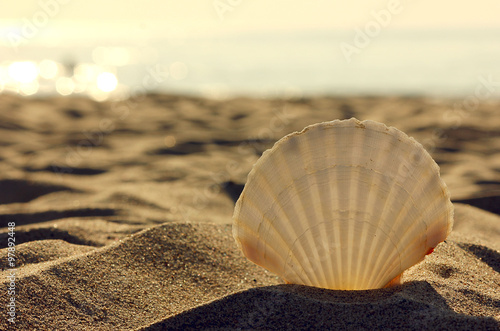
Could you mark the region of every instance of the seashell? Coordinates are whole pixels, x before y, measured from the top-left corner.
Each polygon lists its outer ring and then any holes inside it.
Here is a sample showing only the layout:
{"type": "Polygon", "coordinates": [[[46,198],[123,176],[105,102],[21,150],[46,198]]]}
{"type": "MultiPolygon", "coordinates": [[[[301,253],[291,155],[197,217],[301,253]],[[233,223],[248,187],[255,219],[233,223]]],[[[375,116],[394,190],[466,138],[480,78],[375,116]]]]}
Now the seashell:
{"type": "Polygon", "coordinates": [[[403,271],[423,260],[451,231],[453,223],[453,208],[446,185],[440,177],[438,166],[421,144],[397,129],[374,121],[359,121],[353,118],[349,120],[338,120],[311,125],[301,131],[290,134],[280,140],[257,161],[236,204],[233,219],[233,235],[238,245],[248,259],[283,278],[286,282],[339,290],[360,290],[381,288],[397,284],[403,271]]]}

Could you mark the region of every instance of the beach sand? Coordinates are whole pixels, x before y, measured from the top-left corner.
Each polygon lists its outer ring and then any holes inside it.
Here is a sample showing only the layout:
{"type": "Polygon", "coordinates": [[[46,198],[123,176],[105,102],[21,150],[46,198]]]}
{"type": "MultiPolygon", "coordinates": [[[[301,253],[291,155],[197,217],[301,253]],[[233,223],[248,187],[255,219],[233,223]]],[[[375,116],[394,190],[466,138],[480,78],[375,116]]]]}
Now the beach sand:
{"type": "Polygon", "coordinates": [[[1,279],[4,290],[0,292],[0,329],[25,330],[144,330],[217,328],[230,329],[395,329],[500,330],[500,101],[483,101],[478,107],[457,109],[455,105],[464,101],[421,97],[328,97],[255,99],[243,97],[225,100],[158,94],[123,101],[99,103],[85,98],[65,98],[25,99],[10,95],[0,95],[0,246],[1,279]],[[372,119],[396,127],[421,142],[440,166],[442,177],[448,186],[455,206],[455,227],[450,237],[422,262],[405,272],[402,285],[387,289],[364,291],[336,291],[285,284],[276,276],[248,261],[238,250],[231,234],[231,218],[234,206],[254,162],[282,136],[314,123],[354,117],[361,120],[372,119]],[[6,305],[13,296],[8,293],[12,268],[8,264],[8,222],[15,222],[15,324],[9,323],[6,305]]]}

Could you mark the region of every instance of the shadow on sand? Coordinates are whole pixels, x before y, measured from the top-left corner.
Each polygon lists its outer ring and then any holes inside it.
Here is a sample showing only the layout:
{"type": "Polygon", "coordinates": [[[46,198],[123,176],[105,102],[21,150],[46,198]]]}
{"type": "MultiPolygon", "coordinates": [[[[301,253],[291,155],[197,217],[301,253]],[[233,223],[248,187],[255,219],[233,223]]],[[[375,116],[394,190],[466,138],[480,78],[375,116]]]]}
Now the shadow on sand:
{"type": "Polygon", "coordinates": [[[232,329],[292,329],[296,330],[311,329],[407,329],[416,330],[431,329],[448,330],[495,329],[500,326],[494,318],[473,316],[455,313],[429,283],[422,281],[415,281],[388,289],[360,291],[335,291],[299,285],[279,285],[252,289],[230,295],[155,323],[142,330],[189,329],[211,329],[215,328],[232,329]]]}

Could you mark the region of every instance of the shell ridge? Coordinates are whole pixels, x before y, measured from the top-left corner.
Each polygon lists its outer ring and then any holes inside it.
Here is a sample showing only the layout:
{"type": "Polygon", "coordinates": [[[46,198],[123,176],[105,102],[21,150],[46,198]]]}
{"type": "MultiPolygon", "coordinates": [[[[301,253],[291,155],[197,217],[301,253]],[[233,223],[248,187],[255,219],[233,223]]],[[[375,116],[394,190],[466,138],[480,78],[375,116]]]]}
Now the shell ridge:
{"type": "MultiPolygon", "coordinates": [[[[256,230],[248,229],[257,235],[256,245],[255,246],[257,250],[263,251],[263,255],[267,256],[267,245],[258,237],[262,230],[261,229],[262,224],[267,212],[263,214],[263,216],[256,230]]],[[[267,177],[255,171],[254,177],[258,176],[262,179],[264,184],[269,188],[271,192],[274,192],[267,177]]],[[[269,226],[272,227],[276,234],[280,237],[282,241],[286,244],[286,240],[283,236],[283,233],[276,228],[272,222],[269,226]]],[[[237,203],[237,208],[236,206],[235,211],[239,212],[244,199],[240,198],[244,197],[247,192],[243,191],[241,195],[237,203]]],[[[236,229],[240,229],[244,227],[244,223],[237,220],[236,218],[236,229]]],[[[271,269],[268,264],[262,265],[253,260],[251,261],[267,269],[271,269]]],[[[297,262],[297,265],[300,265],[298,257],[294,256],[294,258],[297,262]]],[[[285,266],[283,264],[277,268],[284,270],[285,266]]],[[[241,250],[241,242],[237,239],[238,246],[239,246],[241,250]]],[[[282,260],[285,261],[285,257],[284,257],[279,254],[276,254],[280,256],[282,260]]],[[[301,276],[297,277],[304,281],[304,280],[301,276]]],[[[252,202],[251,198],[246,202],[252,202]]],[[[273,209],[272,208],[274,204],[272,204],[269,209],[273,209]]],[[[289,217],[288,216],[285,211],[285,217],[289,217]]],[[[277,252],[275,248],[272,249],[277,252]]],[[[275,270],[269,270],[273,272],[275,270]]],[[[308,282],[311,282],[310,278],[308,282]]],[[[233,231],[234,234],[234,228],[233,231]]]]}
{"type": "MultiPolygon", "coordinates": [[[[349,186],[351,187],[350,192],[350,196],[348,200],[349,212],[349,216],[353,214],[357,215],[357,211],[353,210],[356,208],[361,209],[361,206],[355,205],[353,209],[353,203],[360,200],[356,199],[360,191],[358,187],[362,184],[360,180],[362,171],[352,171],[349,186]]],[[[366,135],[366,130],[362,130],[361,134],[355,135],[351,143],[350,157],[353,163],[362,167],[361,163],[363,159],[363,154],[358,152],[360,150],[356,147],[363,144],[360,142],[363,141],[366,135]]],[[[355,286],[350,284],[356,284],[356,279],[353,279],[353,274],[358,270],[354,270],[353,264],[354,254],[357,253],[359,261],[359,249],[353,244],[348,245],[347,270],[347,278],[349,281],[349,286],[355,286]],[[355,253],[355,247],[357,250],[355,253]]],[[[348,242],[353,243],[358,242],[358,238],[354,238],[356,222],[349,222],[348,238],[348,242]]],[[[361,123],[356,123],[356,127],[363,129],[367,127],[361,123]]]]}
{"type": "MultiPolygon", "coordinates": [[[[393,178],[393,188],[399,188],[406,194],[395,194],[394,197],[399,197],[404,196],[405,200],[398,202],[398,205],[402,205],[391,226],[391,238],[394,238],[398,233],[400,238],[399,243],[401,243],[401,227],[408,229],[412,229],[420,223],[414,221],[408,224],[407,214],[413,209],[407,205],[416,206],[413,196],[415,191],[417,191],[419,186],[423,185],[421,181],[417,180],[414,174],[411,170],[415,168],[415,164],[407,164],[407,173],[403,179],[398,178],[399,173],[393,178]],[[407,181],[413,182],[417,182],[417,185],[412,187],[411,191],[405,188],[409,185],[405,185],[407,181]]],[[[385,261],[381,268],[381,273],[375,278],[374,282],[377,283],[381,281],[381,279],[388,278],[392,279],[406,268],[402,268],[402,257],[400,244],[397,245],[398,258],[397,263],[400,269],[392,274],[389,268],[393,263],[391,259],[386,254],[390,246],[385,246],[383,250],[380,253],[375,263],[378,265],[383,257],[385,261]]],[[[398,141],[405,145],[403,146],[409,149],[410,154],[415,141],[402,132],[396,129],[398,141]]],[[[423,148],[419,149],[420,155],[425,159],[422,161],[428,163],[430,157],[423,148]]],[[[394,198],[391,202],[393,204],[397,202],[394,198]]],[[[403,159],[407,158],[406,151],[403,159]]]]}
{"type": "MultiPolygon", "coordinates": [[[[321,196],[320,186],[320,175],[322,174],[327,177],[325,181],[326,183],[323,188],[326,192],[325,194],[328,198],[328,200],[321,203],[322,218],[324,220],[323,225],[323,231],[321,231],[323,247],[323,251],[326,253],[331,251],[332,240],[328,238],[327,220],[331,220],[331,213],[328,207],[330,206],[329,202],[330,202],[332,198],[330,172],[322,170],[317,170],[314,174],[316,182],[317,183],[316,188],[317,196],[321,196]]],[[[334,276],[335,269],[333,263],[332,258],[326,255],[325,260],[326,260],[325,267],[327,271],[324,270],[323,272],[328,274],[327,281],[327,286],[335,286],[334,282],[338,281],[334,276]]],[[[327,157],[322,161],[328,163],[327,157]]],[[[327,153],[332,153],[328,149],[327,153]]]]}
{"type": "MultiPolygon", "coordinates": [[[[402,203],[403,207],[399,211],[391,228],[390,237],[391,239],[397,237],[396,233],[399,233],[399,239],[398,243],[401,243],[403,238],[400,232],[395,230],[399,230],[400,222],[402,223],[401,226],[406,225],[406,229],[404,233],[411,233],[415,226],[422,225],[414,220],[408,224],[404,224],[405,218],[400,215],[407,216],[411,208],[404,207],[409,204],[413,206],[417,205],[413,199],[411,193],[406,190],[400,183],[394,183],[394,186],[400,187],[406,194],[406,199],[402,203]]],[[[397,274],[387,276],[387,265],[391,263],[391,262],[387,255],[386,255],[388,247],[386,246],[380,253],[376,261],[376,264],[380,263],[380,259],[386,259],[384,263],[381,267],[381,273],[378,278],[374,279],[376,283],[384,276],[391,279],[397,276],[397,274]]],[[[401,262],[402,260],[402,249],[400,248],[400,244],[396,245],[396,249],[398,253],[398,258],[399,270],[403,270],[401,262]]],[[[427,224],[424,223],[425,231],[423,232],[424,236],[427,231],[427,224]]],[[[396,194],[394,195],[400,197],[402,194],[396,194]]]]}
{"type": "MultiPolygon", "coordinates": [[[[414,242],[417,238],[416,238],[409,242],[404,251],[401,252],[405,254],[405,250],[407,250],[414,246],[413,245],[409,245],[415,243],[414,242]]],[[[419,217],[422,218],[422,219],[426,217],[429,210],[433,210],[435,208],[428,208],[427,210],[426,208],[426,213],[424,213],[419,217]]],[[[447,220],[450,218],[445,216],[447,216],[450,214],[448,213],[445,215],[444,214],[442,218],[444,218],[447,220]]],[[[427,234],[425,244],[428,248],[429,246],[427,240],[427,234]]],[[[412,232],[410,231],[409,231],[403,235],[407,236],[410,233],[412,232]]],[[[437,201],[433,203],[435,204],[439,204],[439,201],[437,201]]],[[[430,226],[426,224],[427,228],[430,226]]],[[[433,207],[433,205],[429,206],[432,207],[433,207]]]]}
{"type": "MultiPolygon", "coordinates": [[[[320,217],[316,216],[316,219],[322,219],[324,224],[328,213],[326,209],[327,204],[322,202],[322,195],[320,190],[321,180],[315,175],[319,173],[317,172],[312,176],[308,174],[310,191],[313,204],[314,204],[313,209],[316,213],[317,210],[320,217]]],[[[324,231],[320,231],[321,242],[323,247],[321,247],[322,251],[318,252],[318,248],[316,247],[317,254],[319,258],[318,263],[318,267],[321,268],[321,272],[323,280],[323,286],[328,287],[331,280],[331,274],[328,270],[332,269],[331,259],[324,255],[326,246],[329,248],[326,227],[325,225],[324,231]]],[[[308,139],[306,148],[309,152],[309,158],[314,161],[315,169],[317,161],[321,162],[321,159],[314,158],[312,152],[316,146],[316,141],[312,139],[308,139]]],[[[307,165],[303,164],[304,171],[307,172],[307,165]]],[[[325,193],[325,196],[330,196],[330,194],[325,193]]],[[[330,151],[326,151],[327,154],[330,151]]]]}
{"type": "MultiPolygon", "coordinates": [[[[308,280],[307,284],[308,283],[314,283],[309,274],[305,270],[301,263],[300,264],[301,259],[293,253],[290,257],[291,246],[287,244],[286,240],[283,240],[284,244],[288,247],[289,251],[285,256],[281,255],[283,263],[280,269],[282,269],[284,274],[287,266],[290,262],[290,258],[293,258],[296,262],[295,264],[301,268],[303,272],[298,274],[293,267],[292,269],[298,277],[303,280],[305,275],[308,280]]],[[[264,216],[269,214],[277,204],[276,202],[282,193],[290,189],[294,188],[294,184],[289,184],[278,192],[273,189],[271,184],[267,177],[264,174],[262,177],[266,185],[271,188],[271,190],[276,198],[274,203],[270,205],[268,209],[263,213],[264,216]]],[[[296,214],[295,207],[293,205],[286,209],[281,206],[277,208],[284,213],[284,215],[287,220],[290,220],[290,215],[296,214]]],[[[284,239],[282,236],[284,229],[279,228],[272,222],[268,225],[275,231],[277,235],[284,239]]],[[[303,250],[299,252],[307,261],[307,254],[303,250]]],[[[291,228],[296,237],[298,234],[295,229],[291,228]]],[[[268,245],[263,244],[265,249],[266,249],[268,245]]]]}
{"type": "MultiPolygon", "coordinates": [[[[289,253],[292,255],[286,255],[288,256],[282,258],[284,262],[282,268],[286,267],[286,265],[290,263],[289,259],[293,259],[295,262],[295,264],[300,266],[304,274],[306,274],[306,272],[304,268],[300,263],[300,259],[297,257],[295,253],[289,253]]],[[[269,219],[267,215],[272,212],[274,208],[279,208],[283,213],[285,217],[289,218],[288,214],[283,207],[284,206],[276,207],[277,205],[278,204],[273,204],[265,211],[264,216],[265,217],[269,219]]],[[[283,240],[285,239],[281,236],[282,232],[273,224],[275,223],[271,223],[270,225],[276,233],[280,235],[283,240]]],[[[287,185],[278,195],[278,199],[282,193],[293,188],[293,185],[287,185]]],[[[292,246],[286,243],[286,241],[282,241],[290,250],[291,251],[292,246]]],[[[305,255],[305,252],[302,252],[302,255],[305,255]]],[[[312,280],[308,278],[310,283],[312,280]]],[[[298,276],[300,275],[296,273],[297,277],[298,276]]]]}
{"type": "MultiPolygon", "coordinates": [[[[338,238],[338,246],[341,248],[337,250],[337,255],[338,283],[340,287],[345,289],[347,284],[346,275],[345,277],[347,263],[344,249],[347,245],[346,244],[347,237],[341,227],[343,217],[341,216],[335,223],[337,228],[338,238]]],[[[339,165],[336,172],[336,180],[333,184],[336,188],[336,195],[337,209],[341,212],[338,214],[349,214],[350,210],[348,205],[349,199],[344,198],[349,196],[350,187],[347,184],[343,189],[339,174],[345,170],[343,166],[339,165]]],[[[344,153],[346,136],[339,132],[336,136],[337,143],[333,146],[336,147],[335,154],[336,156],[335,161],[340,164],[339,159],[344,153]]],[[[344,124],[353,124],[351,120],[344,124]]],[[[349,226],[347,230],[349,232],[349,226]]]]}
{"type": "MultiPolygon", "coordinates": [[[[338,197],[340,194],[339,185],[333,185],[335,186],[332,190],[334,194],[335,199],[332,199],[332,215],[334,235],[334,242],[342,248],[342,239],[340,233],[341,232],[340,227],[340,222],[335,220],[333,217],[333,212],[340,209],[339,201],[338,197]]],[[[341,270],[342,257],[341,252],[338,248],[336,251],[335,249],[336,255],[337,266],[336,271],[335,285],[337,288],[341,288],[342,276],[342,268],[341,270]]],[[[332,179],[332,185],[338,182],[338,172],[333,172],[331,177],[332,179]]]]}
{"type": "MultiPolygon", "coordinates": [[[[408,171],[408,174],[404,180],[400,182],[396,181],[395,180],[394,184],[404,190],[406,194],[406,200],[401,204],[404,206],[408,205],[408,200],[411,206],[418,206],[415,201],[413,197],[415,192],[425,183],[417,179],[412,171],[408,171]],[[405,188],[406,181],[417,182],[417,185],[410,191],[405,188]]],[[[393,229],[391,237],[395,235],[401,227],[406,227],[405,233],[413,229],[418,222],[413,222],[409,225],[404,223],[406,218],[412,209],[410,206],[405,208],[401,208],[399,212],[396,216],[395,220],[393,224],[393,229]]],[[[422,150],[421,157],[425,158],[424,162],[429,162],[430,157],[427,153],[422,150]]],[[[382,270],[387,270],[387,264],[390,264],[390,260],[386,258],[386,262],[383,266],[382,270]]],[[[405,269],[401,267],[401,254],[399,260],[400,270],[405,269]]],[[[414,139],[408,142],[410,143],[414,143],[414,139]]],[[[378,259],[385,255],[381,254],[378,259]]],[[[398,251],[401,250],[398,244],[398,251]]]]}
{"type": "MultiPolygon", "coordinates": [[[[377,220],[375,224],[377,228],[382,229],[379,225],[382,220],[387,218],[387,214],[389,210],[388,206],[390,206],[389,202],[396,198],[392,190],[389,190],[385,196],[382,206],[378,206],[374,205],[374,209],[379,207],[380,213],[378,216],[379,217],[375,216],[377,220]]],[[[367,260],[371,261],[375,252],[379,252],[378,247],[380,244],[379,238],[374,238],[371,242],[368,249],[369,253],[367,260]]],[[[365,269],[364,277],[366,275],[368,286],[373,287],[374,277],[379,276],[374,272],[377,271],[380,273],[380,270],[372,270],[365,269]],[[371,271],[371,275],[367,275],[365,274],[370,271],[371,271]]],[[[380,178],[379,183],[379,190],[382,186],[386,182],[392,182],[394,177],[391,177],[381,172],[377,171],[375,172],[381,176],[377,177],[380,178]]],[[[383,140],[384,144],[389,150],[391,150],[395,140],[398,138],[389,135],[387,140],[383,140]]],[[[387,157],[383,164],[383,168],[395,161],[391,157],[387,157]]],[[[375,261],[371,264],[376,267],[379,259],[375,259],[375,261]]],[[[383,255],[379,254],[379,258],[383,255]]]]}
{"type": "MultiPolygon", "coordinates": [[[[395,218],[391,228],[390,235],[391,240],[395,237],[398,232],[396,230],[401,226],[405,225],[403,221],[408,220],[404,217],[407,216],[410,208],[402,207],[399,211],[395,218]]],[[[378,264],[381,259],[385,259],[380,269],[381,273],[378,278],[375,279],[375,282],[379,282],[380,278],[387,277],[391,279],[395,277],[386,276],[387,270],[387,265],[391,263],[391,262],[387,255],[385,255],[387,252],[388,246],[385,246],[384,250],[381,251],[376,263],[378,264]]],[[[408,204],[415,205],[415,201],[413,200],[411,192],[405,189],[404,186],[399,183],[395,182],[394,185],[398,187],[406,193],[404,201],[400,202],[403,206],[407,206],[408,204]]],[[[400,245],[396,245],[396,250],[398,253],[398,258],[399,270],[401,270],[401,258],[400,245]]],[[[419,223],[413,221],[411,224],[407,225],[407,232],[419,223]]],[[[394,196],[398,198],[402,196],[401,194],[394,194],[394,196]]],[[[401,236],[400,238],[399,242],[401,242],[401,236]]],[[[426,228],[427,231],[427,225],[426,228]]]]}
{"type": "MultiPolygon", "coordinates": [[[[422,238],[416,237],[409,243],[405,243],[406,235],[414,233],[416,227],[423,223],[425,227],[425,231],[423,232],[424,244],[427,240],[428,225],[425,221],[419,222],[420,219],[425,220],[425,218],[418,216],[409,224],[404,223],[412,209],[415,209],[418,215],[422,215],[425,210],[429,208],[429,206],[417,207],[419,206],[413,198],[414,192],[420,190],[422,186],[425,186],[423,181],[418,181],[414,178],[417,183],[418,184],[414,186],[412,191],[404,190],[407,194],[406,200],[403,203],[404,208],[401,208],[399,213],[396,217],[393,228],[393,235],[399,232],[399,244],[397,248],[400,255],[399,258],[399,270],[407,269],[402,266],[401,260],[405,260],[404,247],[409,247],[414,244],[414,242],[422,238]]],[[[388,262],[387,260],[383,267],[385,270],[388,262]]],[[[399,182],[394,184],[403,187],[399,182]]]]}
{"type": "MultiPolygon", "coordinates": [[[[294,228],[294,232],[297,234],[296,238],[300,236],[304,233],[308,223],[317,217],[314,215],[308,215],[307,210],[314,214],[313,208],[308,208],[308,202],[299,199],[300,207],[294,208],[296,212],[291,215],[295,215],[301,222],[305,222],[305,224],[301,224],[301,229],[299,234],[294,228]]],[[[320,283],[319,275],[316,273],[307,271],[315,270],[313,262],[319,258],[315,255],[313,259],[304,251],[309,268],[305,271],[307,278],[311,279],[311,284],[320,283]]],[[[297,193],[304,192],[310,193],[307,187],[299,188],[297,184],[300,178],[303,181],[308,181],[308,177],[305,175],[295,177],[295,179],[290,187],[297,193]]],[[[301,150],[299,144],[296,140],[296,136],[289,139],[289,144],[294,147],[290,149],[296,153],[301,150]]],[[[289,265],[290,255],[293,251],[294,244],[288,246],[289,250],[289,257],[286,258],[285,263],[289,265]]],[[[283,163],[288,173],[292,174],[291,165],[284,161],[283,163]]],[[[313,247],[307,245],[307,252],[317,255],[313,247]]],[[[296,156],[293,160],[300,163],[301,158],[296,156]]],[[[296,165],[300,169],[304,169],[303,163],[302,165],[296,165]]],[[[282,151],[279,155],[284,159],[284,155],[282,151]]],[[[304,196],[310,199],[309,193],[304,195],[304,196]]],[[[304,270],[305,268],[301,265],[304,270]]]]}
{"type": "MultiPolygon", "coordinates": [[[[349,124],[357,128],[366,129],[361,132],[365,132],[372,130],[377,134],[386,130],[386,128],[383,124],[375,123],[377,122],[365,121],[361,122],[355,119],[349,120],[349,124]]],[[[352,164],[347,166],[342,164],[342,167],[359,168],[363,168],[368,170],[369,168],[361,164],[352,164]]],[[[351,279],[352,266],[348,265],[348,279],[351,279]]],[[[351,257],[347,259],[352,260],[352,250],[348,253],[351,257]]],[[[353,224],[350,224],[350,231],[352,231],[353,224]]],[[[352,151],[356,148],[351,148],[352,151]]],[[[342,192],[339,194],[343,194],[342,192]]],[[[341,264],[344,265],[344,263],[341,264]]]]}
{"type": "MultiPolygon", "coordinates": [[[[398,250],[398,246],[394,241],[392,237],[391,239],[390,233],[385,232],[383,228],[377,227],[377,230],[381,232],[380,233],[384,234],[386,239],[387,239],[394,249],[393,254],[396,253],[398,257],[399,260],[401,256],[401,255],[399,251],[398,250]]],[[[374,271],[380,271],[377,273],[373,272],[373,275],[376,275],[380,277],[380,275],[384,273],[384,269],[383,268],[379,268],[379,270],[371,270],[374,271]]],[[[376,281],[370,281],[366,284],[375,284],[380,283],[380,279],[376,279],[376,281]]],[[[387,258],[387,262],[391,256],[384,256],[387,258]]],[[[367,221],[366,223],[370,225],[373,225],[367,221]]],[[[398,262],[396,263],[400,265],[400,261],[396,261],[398,262]]],[[[386,284],[382,284],[381,286],[385,285],[386,284]]],[[[380,256],[383,256],[381,253],[380,256]]],[[[385,246],[389,246],[391,245],[387,245],[385,246]]],[[[391,278],[391,279],[395,277],[395,276],[391,278]]]]}
{"type": "MultiPolygon", "coordinates": [[[[307,228],[311,227],[314,222],[319,219],[319,218],[316,212],[316,206],[314,203],[315,200],[312,196],[314,190],[311,188],[316,185],[311,183],[312,176],[306,175],[305,170],[306,166],[303,161],[305,157],[296,157],[297,164],[297,168],[304,172],[300,178],[295,180],[296,185],[295,189],[303,198],[299,200],[303,209],[305,218],[304,222],[307,228]],[[298,187],[299,183],[305,184],[305,187],[298,187]]],[[[319,282],[325,286],[326,282],[325,274],[323,269],[323,265],[319,262],[321,259],[318,250],[316,246],[312,246],[310,254],[312,268],[310,271],[317,276],[319,282]]],[[[295,146],[298,152],[297,154],[301,156],[305,156],[304,147],[300,140],[295,139],[297,142],[295,146]]]]}
{"type": "MultiPolygon", "coordinates": [[[[301,264],[300,259],[298,264],[302,268],[304,272],[306,277],[311,281],[311,284],[318,283],[318,280],[316,275],[308,273],[301,264]]],[[[289,262],[290,258],[290,254],[292,250],[293,245],[288,245],[289,250],[288,255],[284,260],[285,264],[285,269],[289,262]]],[[[313,268],[312,261],[309,259],[307,254],[303,248],[302,252],[306,258],[306,261],[309,265],[309,270],[313,268]]],[[[307,217],[303,211],[307,208],[304,203],[300,198],[299,200],[302,207],[302,216],[301,214],[302,219],[306,219],[307,217]]],[[[292,173],[289,165],[287,162],[283,162],[284,167],[285,166],[288,173],[292,173]]],[[[292,204],[291,208],[293,208],[295,212],[290,214],[294,215],[298,215],[300,208],[296,209],[292,204]]],[[[296,191],[298,191],[294,181],[293,184],[286,187],[292,188],[296,191]]],[[[293,230],[297,238],[300,234],[292,226],[293,230]]],[[[284,160],[283,152],[278,154],[281,159],[284,160]]],[[[292,143],[292,139],[295,137],[290,137],[290,143],[292,143]]],[[[290,220],[290,216],[287,217],[288,221],[290,220]]],[[[284,211],[288,216],[288,211],[284,211]]],[[[308,250],[311,251],[311,249],[308,250]]]]}
{"type": "MultiPolygon", "coordinates": [[[[366,278],[361,275],[362,269],[364,265],[366,268],[366,254],[364,249],[367,244],[369,227],[365,225],[361,231],[359,243],[360,243],[359,254],[357,263],[356,267],[355,278],[357,283],[367,286],[366,282],[366,278]]],[[[373,201],[377,196],[374,194],[368,194],[363,210],[365,210],[365,216],[362,222],[369,222],[372,218],[372,209],[369,209],[369,205],[375,207],[373,201]]],[[[374,186],[374,181],[379,176],[370,176],[369,182],[360,182],[359,185],[364,184],[362,188],[358,188],[358,195],[365,194],[364,189],[371,190],[374,186]]],[[[366,172],[373,171],[373,164],[370,166],[364,167],[366,172]]],[[[373,161],[372,157],[373,149],[371,149],[368,158],[372,163],[373,161]]],[[[369,134],[364,134],[365,139],[369,139],[369,134]]],[[[362,200],[359,196],[357,200],[362,200]]]]}
{"type": "MultiPolygon", "coordinates": [[[[394,185],[401,187],[407,194],[406,199],[402,204],[405,206],[412,205],[409,207],[401,208],[393,225],[392,235],[399,234],[400,239],[400,243],[403,243],[408,235],[412,233],[415,227],[422,223],[420,220],[422,220],[425,226],[425,230],[422,235],[426,238],[427,237],[428,229],[429,225],[425,221],[426,218],[422,216],[412,219],[414,220],[409,224],[404,224],[404,222],[413,207],[418,211],[426,211],[430,209],[428,204],[419,208],[413,197],[415,192],[420,191],[428,192],[428,190],[422,188],[436,179],[433,177],[428,179],[428,181],[422,181],[415,177],[414,172],[409,171],[408,175],[404,182],[395,182],[394,185]],[[404,187],[405,181],[416,182],[417,183],[410,192],[404,188],[404,187]],[[402,226],[406,229],[401,229],[402,226]]],[[[402,265],[401,261],[405,260],[405,251],[399,244],[397,248],[399,253],[399,269],[401,272],[408,267],[402,265]]],[[[430,165],[431,161],[434,162],[428,153],[422,148],[420,157],[419,161],[430,165]]],[[[387,265],[391,263],[387,258],[381,270],[386,270],[381,277],[392,277],[392,275],[388,276],[387,265]]],[[[417,237],[409,243],[402,246],[409,248],[411,243],[413,245],[415,241],[420,238],[417,237]]],[[[437,204],[441,202],[440,199],[431,199],[437,204]]],[[[434,169],[430,167],[429,173],[431,173],[434,169]]],[[[419,212],[420,215],[425,214],[424,212],[419,212]]],[[[379,259],[385,254],[380,254],[379,259]]],[[[416,141],[412,139],[412,144],[416,141]]],[[[423,241],[427,243],[427,238],[423,241]]]]}
{"type": "MultiPolygon", "coordinates": [[[[311,227],[306,229],[300,236],[295,239],[293,243],[293,247],[296,247],[298,243],[302,242],[303,238],[308,232],[312,232],[313,229],[322,225],[324,225],[321,223],[326,223],[329,221],[323,221],[325,222],[318,223],[311,227]]],[[[396,243],[390,238],[389,234],[382,229],[378,227],[378,232],[379,230],[395,249],[397,247],[396,243]]],[[[357,219],[354,216],[353,218],[346,220],[343,221],[345,222],[354,223],[353,219],[357,219]]],[[[367,225],[371,225],[373,228],[373,225],[368,221],[357,222],[359,223],[366,223],[367,225]]]]}
{"type": "MultiPolygon", "coordinates": [[[[436,206],[442,203],[439,192],[435,192],[432,196],[428,197],[432,204],[425,205],[418,209],[418,204],[417,204],[412,197],[411,200],[412,206],[416,206],[415,209],[417,209],[418,217],[413,220],[412,224],[405,229],[400,235],[401,237],[401,241],[411,234],[415,227],[420,221],[425,224],[426,228],[425,236],[426,238],[425,242],[427,245],[427,235],[430,224],[425,221],[429,219],[428,214],[432,211],[434,211],[436,206]]],[[[431,185],[436,178],[429,178],[428,182],[422,181],[417,181],[418,184],[414,187],[414,190],[410,193],[413,193],[420,190],[426,192],[432,192],[427,186],[431,185]]],[[[410,212],[410,208],[406,208],[408,214],[409,210],[410,212]]],[[[405,246],[409,248],[409,245],[405,246]]],[[[417,240],[415,238],[413,241],[417,240]]]]}
{"type": "Polygon", "coordinates": [[[424,155],[430,159],[430,165],[434,171],[435,171],[438,183],[444,193],[443,196],[445,200],[448,205],[448,209],[451,215],[448,223],[447,232],[446,237],[451,233],[453,226],[454,220],[453,215],[454,217],[454,209],[450,199],[451,195],[447,186],[443,179],[441,178],[440,169],[439,165],[435,161],[429,153],[423,146],[423,145],[413,138],[408,136],[413,143],[424,151],[424,155]]]}
{"type": "MultiPolygon", "coordinates": [[[[365,247],[368,247],[367,251],[366,262],[369,263],[370,267],[365,269],[361,276],[364,281],[365,287],[370,288],[372,287],[371,278],[367,273],[371,273],[372,277],[377,270],[376,268],[377,264],[369,261],[373,261],[373,255],[380,239],[376,236],[373,236],[370,241],[365,247]]],[[[376,169],[381,168],[385,169],[388,164],[392,163],[392,158],[388,157],[383,160],[382,165],[379,165],[375,162],[370,170],[374,173],[376,191],[384,192],[382,190],[386,187],[383,185],[391,180],[386,178],[389,176],[376,169]]],[[[372,204],[372,208],[369,212],[370,218],[374,220],[374,226],[384,234],[385,230],[379,226],[380,223],[383,218],[384,211],[388,211],[386,207],[390,196],[390,194],[385,195],[381,206],[380,202],[372,204]],[[376,214],[375,210],[380,210],[380,212],[376,214]]],[[[391,136],[385,137],[377,147],[377,151],[386,149],[390,150],[392,146],[393,140],[391,136]]],[[[373,194],[373,200],[377,195],[373,194]]],[[[384,131],[388,129],[385,127],[384,131]]]]}

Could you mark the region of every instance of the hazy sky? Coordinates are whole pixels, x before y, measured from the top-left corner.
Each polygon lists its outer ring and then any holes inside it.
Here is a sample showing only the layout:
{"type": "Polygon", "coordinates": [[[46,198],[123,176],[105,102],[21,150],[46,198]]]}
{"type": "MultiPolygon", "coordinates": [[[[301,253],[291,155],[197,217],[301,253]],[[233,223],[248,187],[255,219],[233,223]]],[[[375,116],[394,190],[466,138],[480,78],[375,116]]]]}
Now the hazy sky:
{"type": "Polygon", "coordinates": [[[68,27],[67,32],[85,27],[85,34],[121,35],[125,36],[143,33],[155,35],[167,34],[226,33],[253,30],[337,28],[363,28],[366,23],[373,19],[372,12],[389,8],[391,3],[397,7],[397,14],[392,14],[387,28],[467,28],[500,27],[500,0],[457,1],[453,0],[403,0],[399,1],[357,0],[341,1],[323,0],[153,0],[25,0],[21,1],[3,1],[0,5],[0,26],[22,25],[26,21],[41,19],[44,11],[51,16],[43,28],[61,31],[63,27],[68,27]]]}

